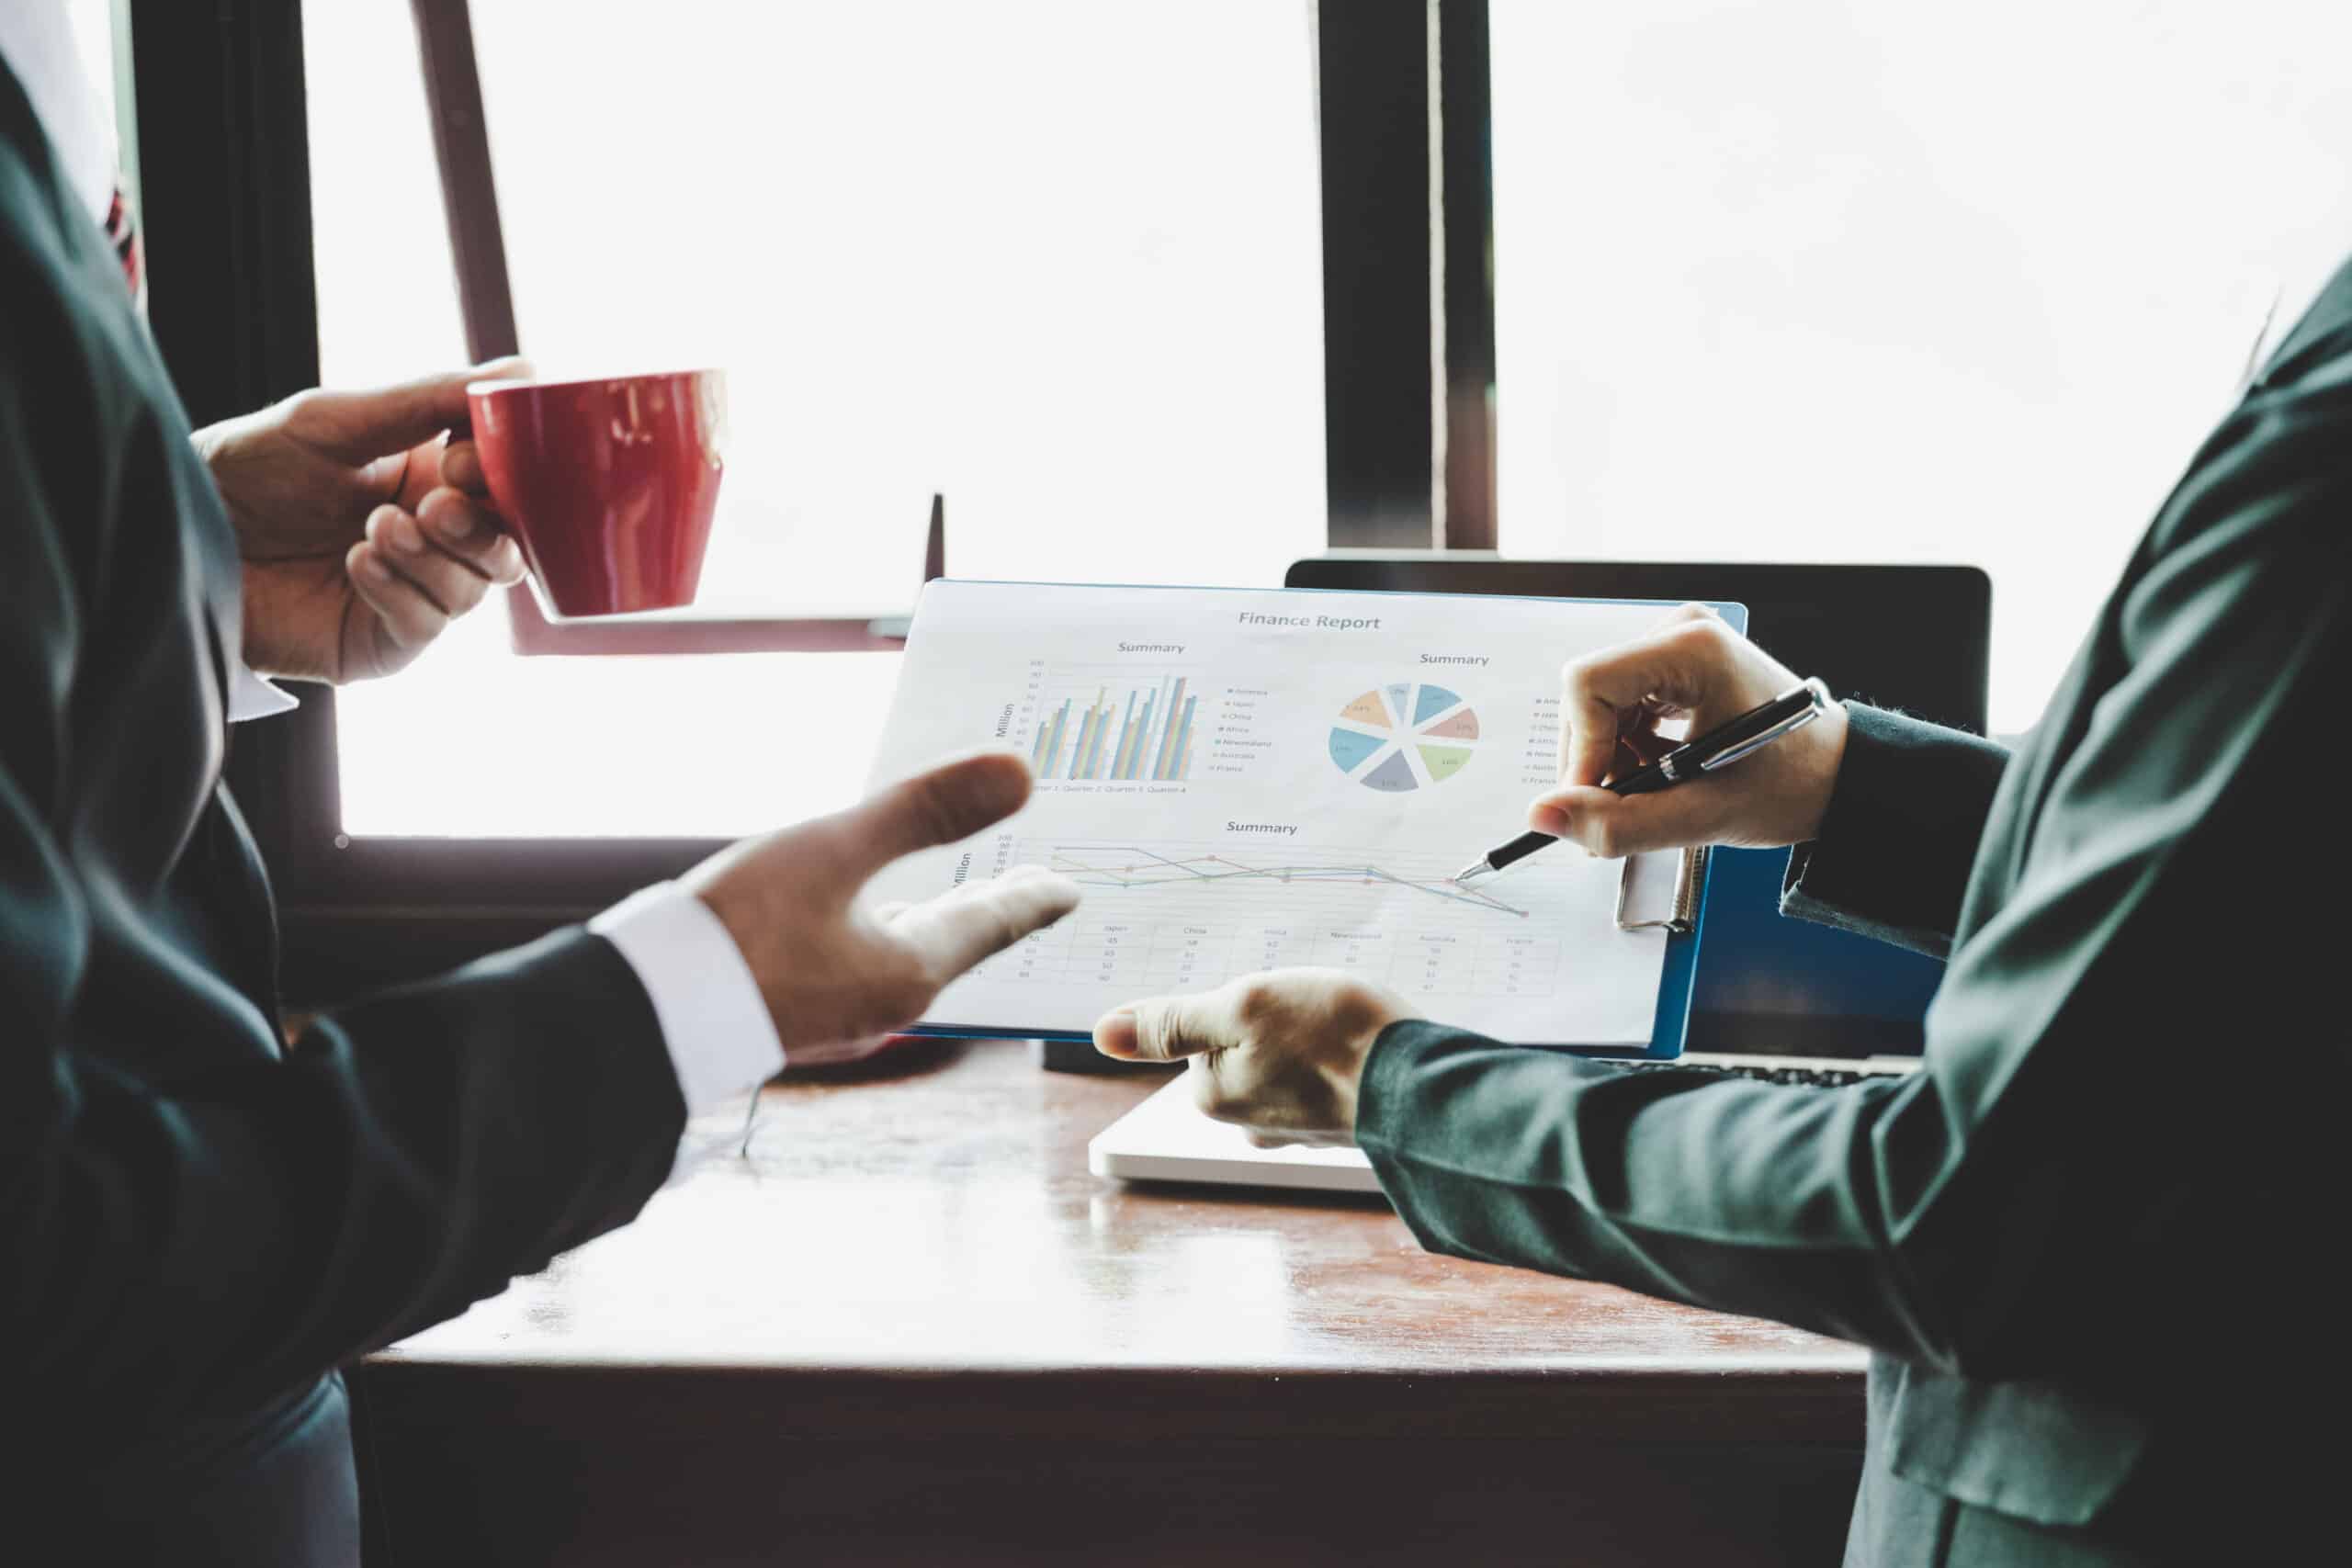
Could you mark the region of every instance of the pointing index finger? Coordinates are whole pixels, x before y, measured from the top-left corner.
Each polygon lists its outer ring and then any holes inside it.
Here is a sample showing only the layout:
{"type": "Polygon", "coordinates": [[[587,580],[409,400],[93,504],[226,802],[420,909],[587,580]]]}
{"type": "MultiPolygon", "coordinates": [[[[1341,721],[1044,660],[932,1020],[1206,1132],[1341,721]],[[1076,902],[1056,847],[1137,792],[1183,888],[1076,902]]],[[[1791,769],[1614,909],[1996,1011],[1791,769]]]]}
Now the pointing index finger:
{"type": "Polygon", "coordinates": [[[1169,1062],[1240,1044],[1244,1032],[1227,987],[1200,995],[1153,998],[1127,1005],[1099,1020],[1093,1032],[1098,1051],[1119,1059],[1169,1062]]]}
{"type": "Polygon", "coordinates": [[[527,366],[519,358],[509,358],[368,390],[305,393],[301,413],[304,438],[340,460],[356,465],[407,449],[448,430],[467,427],[469,410],[466,389],[473,381],[527,373],[527,366]]]}

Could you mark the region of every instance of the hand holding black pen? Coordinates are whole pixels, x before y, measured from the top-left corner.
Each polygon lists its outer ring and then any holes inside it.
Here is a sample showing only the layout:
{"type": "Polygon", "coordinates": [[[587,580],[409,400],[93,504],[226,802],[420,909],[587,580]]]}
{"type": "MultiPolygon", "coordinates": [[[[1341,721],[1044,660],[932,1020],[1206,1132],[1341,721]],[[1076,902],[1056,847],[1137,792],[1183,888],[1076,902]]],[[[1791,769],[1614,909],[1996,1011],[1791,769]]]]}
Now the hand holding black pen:
{"type": "MultiPolygon", "coordinates": [[[[1832,698],[1823,682],[1810,678],[1731,720],[1678,746],[1649,764],[1600,786],[1622,796],[1646,794],[1672,787],[1727,766],[1814,721],[1828,708],[1832,698]]],[[[1460,883],[1499,870],[1558,840],[1555,835],[1531,830],[1512,839],[1454,874],[1460,883]]]]}

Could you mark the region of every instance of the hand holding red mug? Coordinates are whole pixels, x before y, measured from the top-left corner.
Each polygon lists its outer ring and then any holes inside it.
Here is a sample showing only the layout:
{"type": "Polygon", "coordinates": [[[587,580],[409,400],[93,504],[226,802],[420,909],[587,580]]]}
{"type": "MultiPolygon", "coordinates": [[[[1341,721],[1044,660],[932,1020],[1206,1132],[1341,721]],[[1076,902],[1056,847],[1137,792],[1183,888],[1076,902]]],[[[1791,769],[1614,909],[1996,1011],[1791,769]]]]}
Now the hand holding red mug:
{"type": "Polygon", "coordinates": [[[492,510],[480,456],[469,434],[467,385],[483,376],[528,373],[522,360],[507,360],[370,391],[307,391],[246,416],[209,426],[195,434],[236,531],[243,573],[243,660],[260,673],[345,682],[391,673],[412,661],[452,620],[478,606],[492,587],[521,580],[524,561],[492,510]]]}

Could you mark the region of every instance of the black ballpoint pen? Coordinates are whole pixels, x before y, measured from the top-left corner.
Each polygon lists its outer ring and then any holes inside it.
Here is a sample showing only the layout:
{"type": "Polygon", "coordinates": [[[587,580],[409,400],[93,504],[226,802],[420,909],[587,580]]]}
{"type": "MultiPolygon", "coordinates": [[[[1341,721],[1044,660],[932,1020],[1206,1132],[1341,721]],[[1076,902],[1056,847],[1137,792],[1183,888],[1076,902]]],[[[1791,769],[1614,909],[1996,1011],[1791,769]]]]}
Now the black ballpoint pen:
{"type": "MultiPolygon", "coordinates": [[[[1622,795],[1660,791],[1727,765],[1814,720],[1832,701],[1826,686],[1816,678],[1807,680],[1762,705],[1667,752],[1656,761],[1601,786],[1622,795]]],[[[1495,849],[1453,876],[1457,884],[1498,871],[1557,840],[1554,835],[1530,830],[1495,849]]]]}

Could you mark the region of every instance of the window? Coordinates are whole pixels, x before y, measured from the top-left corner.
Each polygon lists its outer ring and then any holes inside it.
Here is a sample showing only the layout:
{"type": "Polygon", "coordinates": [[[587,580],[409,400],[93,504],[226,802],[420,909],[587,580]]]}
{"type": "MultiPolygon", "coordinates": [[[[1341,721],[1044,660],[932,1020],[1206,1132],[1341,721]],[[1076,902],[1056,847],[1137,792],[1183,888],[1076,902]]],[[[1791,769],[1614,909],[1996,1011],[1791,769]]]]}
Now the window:
{"type": "MultiPolygon", "coordinates": [[[[904,613],[918,584],[931,495],[944,495],[950,569],[972,577],[1267,583],[1326,542],[1315,35],[1306,6],[1242,0],[1098,6],[1081,0],[746,6],[725,0],[671,0],[655,14],[624,0],[473,0],[472,22],[522,345],[549,375],[718,363],[729,371],[732,443],[699,614],[863,615],[904,613]]],[[[401,680],[337,694],[343,829],[350,836],[729,836],[841,805],[861,786],[895,671],[888,652],[516,658],[496,612],[472,616],[401,680]]],[[[312,0],[304,14],[322,378],[359,385],[458,364],[464,353],[410,9],[401,0],[312,0]]]]}
{"type": "Polygon", "coordinates": [[[134,139],[120,132],[120,102],[126,96],[120,73],[124,68],[115,45],[115,0],[67,0],[64,8],[83,69],[108,121],[118,126],[118,144],[128,147],[134,139]]]}
{"type": "Polygon", "coordinates": [[[1495,0],[1491,17],[1500,542],[1513,555],[1973,562],[1995,579],[1992,728],[2011,732],[2031,725],[2153,509],[2233,392],[2276,276],[2310,289],[2352,236],[2352,97],[2341,90],[2352,9],[2293,0],[2096,0],[2058,7],[2009,0],[1962,7],[1895,7],[1849,0],[1671,0],[1614,8],[1495,0]]]}

